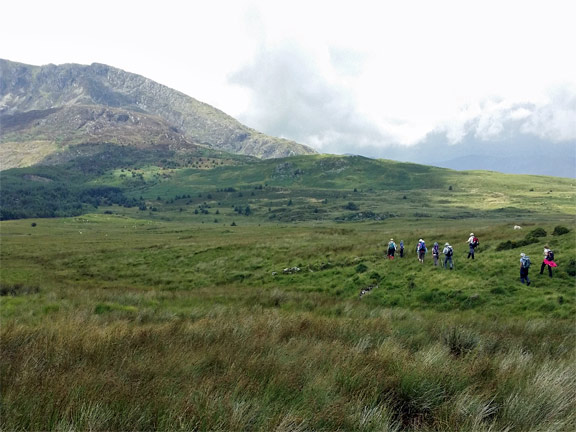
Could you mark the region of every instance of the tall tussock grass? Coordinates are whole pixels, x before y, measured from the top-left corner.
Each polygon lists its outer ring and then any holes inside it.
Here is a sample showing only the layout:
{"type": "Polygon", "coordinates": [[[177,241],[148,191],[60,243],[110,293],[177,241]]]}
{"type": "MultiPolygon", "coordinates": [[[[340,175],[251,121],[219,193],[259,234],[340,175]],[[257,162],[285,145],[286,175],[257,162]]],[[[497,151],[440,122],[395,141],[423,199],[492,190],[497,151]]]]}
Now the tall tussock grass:
{"type": "Polygon", "coordinates": [[[466,260],[465,242],[471,221],[420,221],[336,226],[201,227],[193,224],[145,223],[127,230],[124,220],[100,222],[95,217],[91,222],[45,221],[26,236],[29,225],[15,225],[15,235],[3,235],[1,287],[8,287],[0,298],[0,430],[14,431],[150,431],[571,431],[576,429],[576,344],[574,279],[563,269],[575,247],[570,234],[541,240],[524,251],[537,260],[546,240],[559,252],[554,277],[529,273],[533,282],[529,288],[518,281],[519,250],[495,251],[497,243],[522,236],[502,226],[485,226],[476,260],[466,260]],[[433,266],[429,257],[420,265],[412,247],[424,231],[428,241],[445,240],[455,244],[454,271],[433,266]],[[405,258],[384,259],[381,241],[401,237],[408,247],[405,258]]]}
{"type": "Polygon", "coordinates": [[[460,315],[437,316],[414,312],[381,309],[378,318],[355,318],[356,310],[333,318],[308,312],[285,312],[274,307],[256,309],[228,307],[213,315],[207,310],[191,319],[180,317],[150,324],[120,319],[103,322],[98,314],[77,320],[63,317],[38,328],[9,322],[1,327],[2,430],[356,430],[360,431],[441,430],[570,430],[575,424],[576,385],[573,328],[542,319],[537,326],[524,324],[524,338],[510,338],[522,325],[512,320],[480,323],[460,315]],[[552,351],[546,340],[563,346],[552,351]]]}

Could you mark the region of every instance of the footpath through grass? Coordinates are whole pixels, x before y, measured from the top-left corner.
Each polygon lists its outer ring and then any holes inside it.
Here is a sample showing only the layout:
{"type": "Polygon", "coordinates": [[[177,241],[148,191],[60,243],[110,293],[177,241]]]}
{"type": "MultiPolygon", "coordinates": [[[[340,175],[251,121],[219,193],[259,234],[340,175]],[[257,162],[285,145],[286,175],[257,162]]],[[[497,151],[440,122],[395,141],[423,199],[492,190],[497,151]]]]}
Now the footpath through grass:
{"type": "Polygon", "coordinates": [[[105,214],[52,220],[2,222],[1,370],[2,412],[0,423],[4,430],[443,430],[572,430],[576,425],[575,325],[575,278],[568,272],[576,254],[573,223],[562,221],[572,232],[559,236],[550,235],[558,222],[536,222],[515,232],[510,224],[486,220],[430,221],[392,219],[379,223],[344,224],[254,225],[238,226],[144,220],[105,214]],[[455,245],[454,271],[433,267],[430,253],[422,266],[415,257],[417,239],[424,238],[430,250],[435,241],[455,245]],[[556,251],[558,266],[552,279],[538,275],[541,253],[546,242],[556,251]],[[522,248],[497,250],[505,241],[521,241],[530,230],[541,227],[549,234],[522,248]],[[406,258],[386,261],[383,248],[390,238],[406,243],[406,258]],[[531,287],[519,284],[519,252],[532,256],[531,287]],[[466,238],[471,230],[480,237],[481,245],[475,260],[467,260],[466,238]],[[375,287],[360,297],[359,293],[368,286],[375,287]]]}

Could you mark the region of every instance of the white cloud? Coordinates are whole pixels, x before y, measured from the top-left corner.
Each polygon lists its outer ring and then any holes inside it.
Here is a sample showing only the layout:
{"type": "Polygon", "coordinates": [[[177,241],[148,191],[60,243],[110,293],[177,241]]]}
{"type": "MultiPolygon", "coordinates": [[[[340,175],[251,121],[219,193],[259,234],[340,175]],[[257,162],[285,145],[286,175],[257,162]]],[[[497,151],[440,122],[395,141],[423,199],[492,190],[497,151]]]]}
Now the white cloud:
{"type": "Polygon", "coordinates": [[[532,114],[525,119],[527,120],[522,126],[522,132],[532,134],[544,139],[548,139],[552,141],[576,141],[576,86],[570,88],[566,87],[561,89],[557,89],[552,93],[548,102],[535,108],[532,114]]]}
{"type": "Polygon", "coordinates": [[[32,0],[3,4],[4,17],[27,17],[25,28],[20,19],[5,19],[0,27],[0,38],[8,42],[0,46],[0,57],[33,64],[101,62],[146,76],[221,109],[258,130],[306,143],[326,152],[373,152],[394,144],[410,146],[423,141],[431,133],[443,132],[449,141],[456,144],[469,135],[490,141],[514,131],[558,142],[576,139],[574,99],[576,83],[576,58],[572,53],[576,33],[570,1],[490,0],[474,3],[449,0],[407,2],[370,0],[347,2],[295,0],[286,3],[261,0],[216,0],[209,2],[184,2],[173,0],[150,2],[100,0],[97,7],[70,0],[32,0]]]}

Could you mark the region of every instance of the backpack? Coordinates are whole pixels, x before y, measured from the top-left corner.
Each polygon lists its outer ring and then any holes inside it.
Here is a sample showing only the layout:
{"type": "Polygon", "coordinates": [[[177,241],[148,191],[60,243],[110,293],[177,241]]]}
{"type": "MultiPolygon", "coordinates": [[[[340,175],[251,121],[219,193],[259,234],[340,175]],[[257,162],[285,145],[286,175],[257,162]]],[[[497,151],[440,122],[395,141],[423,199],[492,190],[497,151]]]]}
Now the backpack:
{"type": "Polygon", "coordinates": [[[391,249],[395,249],[396,247],[394,246],[396,246],[394,242],[389,242],[388,247],[389,251],[391,249]]]}
{"type": "Polygon", "coordinates": [[[551,249],[548,253],[547,258],[548,261],[554,261],[554,253],[551,249]]]}
{"type": "Polygon", "coordinates": [[[531,263],[530,258],[527,256],[525,256],[522,260],[522,267],[526,269],[528,269],[530,267],[531,263]]]}
{"type": "Polygon", "coordinates": [[[417,250],[420,251],[422,250],[427,251],[427,249],[425,245],[425,242],[419,242],[418,245],[417,250]]]}
{"type": "Polygon", "coordinates": [[[448,247],[448,250],[446,254],[447,257],[451,257],[453,255],[453,251],[452,247],[448,247]]]}
{"type": "Polygon", "coordinates": [[[479,239],[476,237],[473,238],[472,247],[475,248],[479,245],[479,239]]]}
{"type": "Polygon", "coordinates": [[[438,255],[439,253],[439,247],[438,245],[434,245],[433,249],[433,253],[434,255],[438,255]]]}

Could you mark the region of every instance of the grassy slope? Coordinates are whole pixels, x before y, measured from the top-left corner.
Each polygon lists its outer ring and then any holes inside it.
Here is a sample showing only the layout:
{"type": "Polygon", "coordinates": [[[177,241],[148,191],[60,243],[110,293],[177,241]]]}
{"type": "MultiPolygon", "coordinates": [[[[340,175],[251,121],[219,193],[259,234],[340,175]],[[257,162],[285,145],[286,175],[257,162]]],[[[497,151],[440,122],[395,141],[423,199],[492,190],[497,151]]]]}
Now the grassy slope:
{"type": "Polygon", "coordinates": [[[358,157],[340,157],[320,155],[276,160],[270,160],[233,166],[220,166],[214,169],[185,168],[181,169],[159,169],[155,167],[145,167],[133,171],[135,175],[142,175],[145,181],[134,182],[129,174],[127,180],[120,177],[127,172],[118,170],[98,179],[98,182],[131,188],[133,197],[142,197],[159,210],[165,209],[174,218],[173,210],[185,209],[182,216],[188,217],[198,205],[206,203],[214,209],[221,208],[250,205],[256,218],[267,220],[274,218],[281,221],[330,220],[337,218],[351,218],[356,213],[373,212],[381,216],[458,218],[480,217],[498,219],[511,219],[518,223],[529,220],[537,213],[553,219],[563,218],[576,212],[576,192],[571,179],[530,176],[514,176],[490,172],[460,172],[419,165],[358,157]],[[354,212],[345,211],[344,207],[351,201],[359,208],[354,212]],[[166,206],[166,201],[184,195],[189,197],[166,206]],[[239,193],[217,192],[231,187],[239,193]],[[156,197],[162,197],[164,202],[157,202],[156,197]],[[291,199],[292,207],[286,206],[291,199]]]}
{"type": "Polygon", "coordinates": [[[463,430],[551,428],[568,431],[574,424],[574,313],[574,279],[565,274],[567,259],[575,255],[573,232],[562,237],[548,237],[526,249],[537,263],[544,240],[556,249],[560,266],[553,279],[533,274],[534,285],[525,288],[517,280],[518,250],[495,252],[495,244],[502,239],[520,239],[522,234],[490,221],[473,221],[484,242],[475,262],[466,261],[464,243],[471,221],[434,222],[393,219],[380,223],[222,226],[194,223],[150,221],[103,214],[71,219],[41,220],[35,228],[27,221],[2,222],[2,287],[13,287],[16,295],[2,298],[2,353],[2,382],[4,405],[3,427],[32,429],[93,428],[103,430],[156,429],[357,430],[463,430]],[[421,267],[411,251],[404,260],[387,261],[382,257],[383,243],[392,235],[412,246],[419,236],[452,242],[457,247],[455,272],[433,268],[430,259],[421,267]],[[358,291],[378,280],[380,286],[361,298],[358,291]],[[282,268],[300,266],[300,273],[283,275],[282,268]]]}
{"type": "MultiPolygon", "coordinates": [[[[66,219],[25,220],[1,222],[2,289],[11,295],[1,297],[1,380],[4,429],[189,430],[572,430],[575,426],[574,313],[576,305],[574,279],[565,272],[576,255],[573,189],[568,180],[543,178],[479,173],[461,173],[409,165],[399,172],[391,162],[317,157],[245,166],[238,181],[236,168],[162,170],[168,177],[151,175],[138,191],[159,210],[152,213],[118,207],[100,208],[101,213],[66,219]],[[433,267],[429,256],[422,267],[412,251],[419,236],[429,243],[450,241],[456,248],[454,272],[433,267]],[[341,208],[351,200],[361,209],[398,214],[384,220],[334,224],[333,217],[354,212],[341,208]],[[537,275],[541,250],[547,241],[556,252],[559,266],[553,279],[537,275]],[[520,240],[535,227],[543,227],[549,235],[523,248],[497,252],[496,246],[505,240],[520,240]],[[384,245],[390,237],[406,241],[407,258],[388,261],[383,258],[384,245]],[[519,250],[533,257],[530,288],[518,282],[519,250]],[[481,247],[474,262],[466,260],[466,238],[471,229],[481,237],[481,247]],[[255,210],[251,216],[237,215],[231,205],[248,203],[255,210]],[[563,236],[550,236],[555,224],[567,225],[573,231],[563,236]],[[207,215],[192,213],[207,200],[211,206],[207,215]],[[376,283],[378,287],[360,298],[359,290],[376,283]],[[169,197],[191,193],[191,198],[169,202],[169,197]],[[283,274],[283,268],[299,266],[299,273],[283,274]],[[322,164],[321,174],[310,176],[317,164],[322,164]],[[525,229],[514,232],[512,225],[520,221],[525,229]],[[295,225],[289,215],[307,220],[295,225]],[[217,192],[232,185],[237,192],[217,192]]],[[[121,186],[126,180],[117,172],[107,177],[121,186]]]]}

